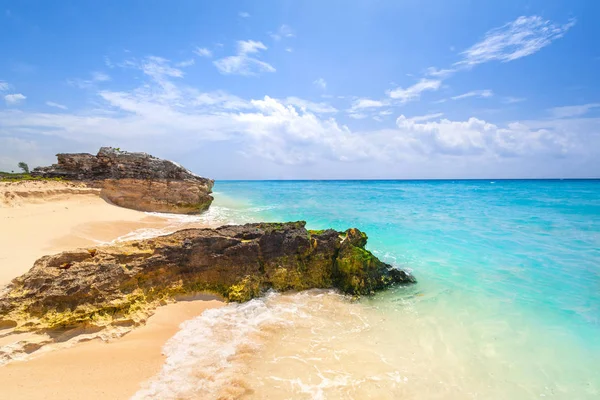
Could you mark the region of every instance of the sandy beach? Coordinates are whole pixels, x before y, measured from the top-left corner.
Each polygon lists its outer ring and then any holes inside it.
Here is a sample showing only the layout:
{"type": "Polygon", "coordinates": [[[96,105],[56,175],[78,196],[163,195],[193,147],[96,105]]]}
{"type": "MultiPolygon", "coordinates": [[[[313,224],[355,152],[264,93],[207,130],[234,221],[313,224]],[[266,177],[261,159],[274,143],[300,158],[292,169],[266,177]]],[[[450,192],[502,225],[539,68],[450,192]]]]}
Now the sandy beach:
{"type": "MultiPolygon", "coordinates": [[[[0,385],[3,389],[3,399],[126,399],[135,393],[141,384],[159,371],[164,358],[161,352],[162,345],[175,333],[182,322],[200,314],[207,308],[218,307],[224,303],[212,297],[205,296],[178,302],[162,307],[143,326],[120,338],[106,342],[96,339],[69,347],[41,352],[24,361],[14,361],[0,367],[0,385]]],[[[111,205],[98,196],[98,191],[81,185],[58,182],[22,182],[18,183],[0,183],[0,285],[7,284],[12,279],[26,272],[39,257],[78,247],[97,246],[142,228],[165,229],[173,224],[169,219],[111,205]]],[[[11,337],[3,333],[0,345],[11,343],[11,337]]]]}
{"type": "Polygon", "coordinates": [[[79,184],[46,181],[32,182],[0,183],[0,244],[0,285],[7,284],[11,279],[28,271],[38,258],[70,249],[89,246],[112,240],[140,228],[164,228],[169,224],[167,219],[151,216],[145,213],[111,205],[99,197],[98,189],[91,189],[79,184]]]}

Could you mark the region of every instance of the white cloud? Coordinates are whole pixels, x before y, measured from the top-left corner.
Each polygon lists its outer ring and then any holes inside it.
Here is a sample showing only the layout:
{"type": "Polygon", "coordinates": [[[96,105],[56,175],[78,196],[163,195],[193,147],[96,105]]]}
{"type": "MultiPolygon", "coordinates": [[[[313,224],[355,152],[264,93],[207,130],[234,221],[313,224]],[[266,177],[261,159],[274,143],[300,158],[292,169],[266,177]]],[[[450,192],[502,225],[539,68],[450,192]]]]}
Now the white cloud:
{"type": "Polygon", "coordinates": [[[457,100],[471,97],[475,97],[488,98],[493,96],[493,92],[490,90],[485,89],[487,90],[478,90],[472,91],[459,95],[451,97],[452,100],[457,100]]]}
{"type": "Polygon", "coordinates": [[[46,104],[48,106],[57,108],[65,110],[69,109],[66,106],[55,102],[49,101],[47,101],[46,104]]]}
{"type": "Polygon", "coordinates": [[[195,64],[195,60],[193,59],[187,59],[189,60],[185,60],[176,64],[177,67],[179,67],[183,68],[191,66],[195,64]]]}
{"type": "Polygon", "coordinates": [[[192,89],[188,89],[189,99],[190,105],[194,107],[199,107],[205,110],[213,110],[217,112],[220,110],[240,110],[252,108],[250,102],[239,97],[235,96],[223,91],[205,92],[199,92],[192,89]]]}
{"type": "Polygon", "coordinates": [[[96,82],[103,82],[110,81],[111,77],[106,74],[102,72],[92,72],[92,80],[96,82]]]}
{"type": "Polygon", "coordinates": [[[285,51],[290,53],[293,52],[293,49],[289,47],[285,49],[285,51]]]}
{"type": "Polygon", "coordinates": [[[255,75],[262,72],[275,72],[276,70],[272,65],[254,58],[243,56],[229,56],[214,62],[215,65],[222,74],[234,74],[250,76],[251,75],[255,75]]]}
{"type": "MultiPolygon", "coordinates": [[[[328,112],[327,105],[296,98],[275,99],[268,96],[258,99],[245,99],[222,91],[206,92],[185,85],[183,73],[168,60],[157,57],[150,57],[140,61],[132,61],[125,66],[145,72],[144,81],[134,90],[100,90],[90,94],[94,108],[75,112],[47,113],[7,109],[0,111],[0,137],[17,137],[21,135],[46,136],[48,141],[56,142],[60,138],[81,143],[113,143],[119,146],[162,154],[166,151],[191,153],[201,143],[206,152],[212,151],[211,143],[224,143],[243,152],[247,158],[224,153],[223,156],[242,164],[250,177],[261,178],[260,169],[247,168],[265,160],[282,166],[299,163],[316,166],[314,171],[329,170],[349,178],[353,171],[377,170],[384,174],[390,171],[417,171],[420,176],[436,176],[485,174],[486,166],[512,166],[517,175],[533,166],[539,171],[571,165],[596,165],[600,150],[600,118],[574,118],[520,121],[501,126],[478,118],[455,120],[441,119],[440,113],[417,116],[400,116],[392,129],[354,130],[340,123],[329,114],[322,116],[320,112],[328,112]],[[359,161],[369,164],[348,164],[336,167],[334,163],[341,163],[359,161]]],[[[372,118],[377,116],[351,112],[350,118],[372,118]]],[[[390,110],[374,108],[382,115],[389,115],[390,110]]]]}
{"type": "Polygon", "coordinates": [[[434,67],[429,67],[426,71],[426,76],[431,76],[437,78],[445,78],[451,75],[457,71],[456,69],[438,69],[434,67]]]}
{"type": "Polygon", "coordinates": [[[238,54],[245,54],[256,53],[260,51],[261,50],[267,50],[267,48],[263,43],[259,41],[248,40],[246,41],[238,41],[237,44],[238,50],[238,54]]]}
{"type": "Polygon", "coordinates": [[[249,54],[257,53],[262,50],[267,50],[267,47],[263,43],[258,41],[249,40],[247,41],[237,41],[237,55],[227,57],[214,61],[214,64],[222,74],[235,74],[248,76],[252,75],[256,75],[263,72],[274,72],[277,70],[271,65],[254,57],[249,56],[249,54]]]}
{"type": "Polygon", "coordinates": [[[112,69],[116,67],[115,66],[112,62],[108,56],[104,56],[103,59],[104,59],[104,63],[107,67],[112,69]]]}
{"type": "Polygon", "coordinates": [[[148,56],[140,63],[140,68],[145,74],[155,78],[161,76],[177,77],[179,78],[183,77],[184,73],[180,69],[172,67],[170,61],[164,58],[155,56],[148,56]]]}
{"type": "Polygon", "coordinates": [[[319,114],[324,113],[336,113],[338,110],[332,106],[326,103],[317,103],[305,100],[295,97],[288,97],[281,102],[287,105],[292,105],[304,110],[315,113],[319,114]]]}
{"type": "Polygon", "coordinates": [[[427,121],[438,118],[444,115],[444,113],[432,113],[434,114],[429,114],[421,116],[415,116],[410,118],[406,118],[403,114],[398,120],[402,119],[406,121],[415,122],[422,122],[427,121]]]}
{"type": "Polygon", "coordinates": [[[353,119],[364,119],[368,117],[368,115],[364,113],[349,113],[348,116],[353,119]]]}
{"type": "Polygon", "coordinates": [[[526,101],[526,98],[512,97],[508,96],[503,99],[503,102],[507,104],[511,104],[521,102],[526,101]]]}
{"type": "Polygon", "coordinates": [[[4,81],[0,81],[0,91],[6,91],[10,89],[10,85],[6,82],[4,81]]]}
{"type": "Polygon", "coordinates": [[[92,78],[88,79],[71,79],[67,81],[70,84],[77,87],[82,89],[86,89],[95,88],[97,83],[102,82],[107,82],[111,80],[110,76],[102,72],[95,71],[90,74],[92,78]]]}
{"type": "Polygon", "coordinates": [[[251,15],[247,12],[240,12],[238,13],[239,17],[244,18],[249,18],[251,15]]]}
{"type": "Polygon", "coordinates": [[[201,57],[205,57],[208,58],[212,57],[212,52],[209,50],[210,49],[197,47],[194,51],[195,54],[201,57]]]}
{"type": "Polygon", "coordinates": [[[12,106],[17,105],[26,100],[26,96],[20,93],[15,93],[17,94],[9,94],[4,96],[5,101],[7,105],[12,106]]]}
{"type": "Polygon", "coordinates": [[[591,110],[596,108],[600,108],[600,103],[590,103],[588,104],[571,106],[555,107],[550,110],[555,118],[563,118],[576,117],[584,115],[591,111],[591,110]]]}
{"type": "Polygon", "coordinates": [[[325,90],[327,86],[327,82],[323,78],[319,78],[313,82],[313,84],[322,89],[325,90]]]}
{"type": "Polygon", "coordinates": [[[384,107],[390,104],[386,103],[388,102],[364,98],[359,98],[354,101],[349,111],[354,112],[359,110],[384,107]]]}
{"type": "Polygon", "coordinates": [[[269,35],[275,40],[278,41],[284,38],[290,38],[295,37],[295,35],[292,30],[288,25],[282,24],[277,31],[278,32],[272,33],[270,31],[269,35]]]}
{"type": "Polygon", "coordinates": [[[435,154],[457,156],[519,157],[537,154],[542,154],[554,156],[563,156],[574,149],[573,144],[557,132],[547,129],[533,128],[522,123],[513,123],[504,128],[477,118],[470,118],[465,121],[452,121],[445,119],[437,121],[429,121],[434,116],[426,116],[427,122],[422,122],[417,118],[407,118],[402,115],[397,120],[397,126],[410,140],[414,149],[421,154],[435,154]]]}
{"type": "Polygon", "coordinates": [[[493,29],[487,32],[483,40],[461,53],[464,59],[454,65],[461,66],[471,66],[495,60],[506,62],[515,60],[535,53],[563,36],[577,22],[573,19],[562,26],[539,16],[521,17],[501,27],[493,29]]]}
{"type": "Polygon", "coordinates": [[[388,91],[388,95],[393,99],[397,99],[404,103],[414,100],[419,99],[422,92],[427,91],[435,91],[439,89],[441,85],[441,80],[426,79],[424,78],[412,86],[405,89],[401,88],[401,87],[388,91]]]}
{"type": "MultiPolygon", "coordinates": [[[[432,66],[425,71],[425,76],[434,78],[422,78],[418,83],[407,89],[398,88],[388,91],[390,97],[399,99],[404,102],[418,99],[421,92],[427,90],[438,90],[442,81],[460,70],[468,69],[480,64],[496,60],[503,62],[512,61],[535,53],[563,36],[577,22],[573,19],[562,26],[539,16],[521,17],[500,27],[489,30],[485,35],[483,39],[461,53],[463,59],[453,64],[453,68],[439,69],[432,66]]],[[[459,99],[479,95],[471,93],[465,93],[464,97],[457,96],[452,99],[459,99]]],[[[487,91],[483,91],[479,96],[486,97],[487,91]]],[[[446,101],[442,99],[438,103],[446,101]]]]}

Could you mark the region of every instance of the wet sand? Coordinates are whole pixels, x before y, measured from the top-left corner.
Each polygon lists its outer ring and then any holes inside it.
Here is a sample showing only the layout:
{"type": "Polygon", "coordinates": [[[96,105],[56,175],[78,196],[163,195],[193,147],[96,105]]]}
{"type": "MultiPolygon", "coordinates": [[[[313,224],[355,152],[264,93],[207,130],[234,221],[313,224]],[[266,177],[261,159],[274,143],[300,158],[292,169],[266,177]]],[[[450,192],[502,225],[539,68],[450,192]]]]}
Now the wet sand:
{"type": "Polygon", "coordinates": [[[98,339],[73,346],[69,348],[50,351],[26,361],[14,361],[0,368],[0,385],[3,399],[45,399],[49,400],[86,399],[129,399],[138,389],[139,385],[159,372],[164,361],[164,357],[161,351],[162,345],[177,332],[179,324],[200,314],[207,309],[221,306],[223,302],[209,296],[191,301],[182,301],[159,308],[146,324],[121,338],[106,343],[98,339]]]}

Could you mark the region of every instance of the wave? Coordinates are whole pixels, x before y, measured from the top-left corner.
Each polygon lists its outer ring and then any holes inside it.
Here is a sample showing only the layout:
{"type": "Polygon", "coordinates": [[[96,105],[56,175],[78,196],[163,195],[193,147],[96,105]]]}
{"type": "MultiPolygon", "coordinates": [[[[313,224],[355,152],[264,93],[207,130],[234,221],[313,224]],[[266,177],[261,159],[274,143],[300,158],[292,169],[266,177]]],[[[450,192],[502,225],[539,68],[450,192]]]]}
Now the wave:
{"type": "Polygon", "coordinates": [[[181,325],[181,330],[167,342],[162,351],[168,356],[160,374],[134,395],[132,399],[171,399],[196,398],[200,395],[204,398],[219,398],[225,394],[232,395],[234,391],[244,393],[246,390],[241,380],[244,359],[258,350],[270,330],[276,330],[291,324],[290,319],[291,315],[302,313],[300,304],[293,302],[276,302],[280,295],[270,292],[265,297],[240,304],[234,303],[218,309],[207,310],[200,316],[181,325]]]}
{"type": "Polygon", "coordinates": [[[179,332],[167,342],[163,349],[167,359],[160,373],[145,384],[131,399],[238,399],[289,398],[323,399],[328,398],[360,398],[364,395],[373,393],[389,399],[389,394],[400,394],[408,379],[398,368],[385,359],[385,354],[372,347],[364,347],[374,326],[365,306],[333,291],[325,290],[312,290],[284,296],[270,291],[265,297],[242,304],[231,304],[221,308],[205,311],[201,316],[183,323],[179,332]]]}
{"type": "Polygon", "coordinates": [[[224,225],[242,224],[252,222],[257,222],[255,210],[239,210],[221,206],[211,206],[206,212],[196,215],[188,215],[146,212],[149,216],[160,218],[167,221],[167,225],[160,228],[140,228],[107,242],[101,241],[96,241],[100,245],[108,245],[126,241],[151,239],[152,238],[169,234],[181,229],[192,228],[213,228],[224,225]]]}

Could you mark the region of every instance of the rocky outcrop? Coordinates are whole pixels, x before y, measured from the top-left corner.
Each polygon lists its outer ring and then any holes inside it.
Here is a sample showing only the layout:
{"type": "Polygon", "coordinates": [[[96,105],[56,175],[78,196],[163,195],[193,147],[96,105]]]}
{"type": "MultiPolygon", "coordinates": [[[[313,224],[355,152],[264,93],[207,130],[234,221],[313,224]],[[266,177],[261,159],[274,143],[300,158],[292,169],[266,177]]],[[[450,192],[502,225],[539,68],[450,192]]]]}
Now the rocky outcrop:
{"type": "Polygon", "coordinates": [[[117,205],[142,211],[165,212],[187,214],[198,213],[207,210],[213,199],[210,195],[214,181],[194,174],[176,163],[154,157],[145,153],[131,153],[108,147],[102,147],[96,156],[87,153],[67,154],[57,154],[58,163],[48,167],[35,168],[32,172],[33,176],[48,178],[61,178],[72,181],[83,181],[93,187],[101,188],[101,197],[117,205]]]}
{"type": "Polygon", "coordinates": [[[128,322],[136,312],[147,310],[178,295],[205,292],[216,293],[231,301],[246,301],[259,295],[269,288],[281,291],[317,288],[336,288],[345,293],[353,295],[369,294],[395,284],[414,282],[414,278],[408,273],[382,262],[364,248],[368,237],[355,228],[341,233],[333,230],[306,231],[304,222],[289,223],[264,223],[239,226],[225,226],[215,229],[189,229],[153,239],[128,242],[118,245],[69,251],[39,259],[28,273],[14,280],[0,298],[0,325],[16,327],[17,330],[29,330],[74,327],[84,325],[104,326],[128,322]]]}

